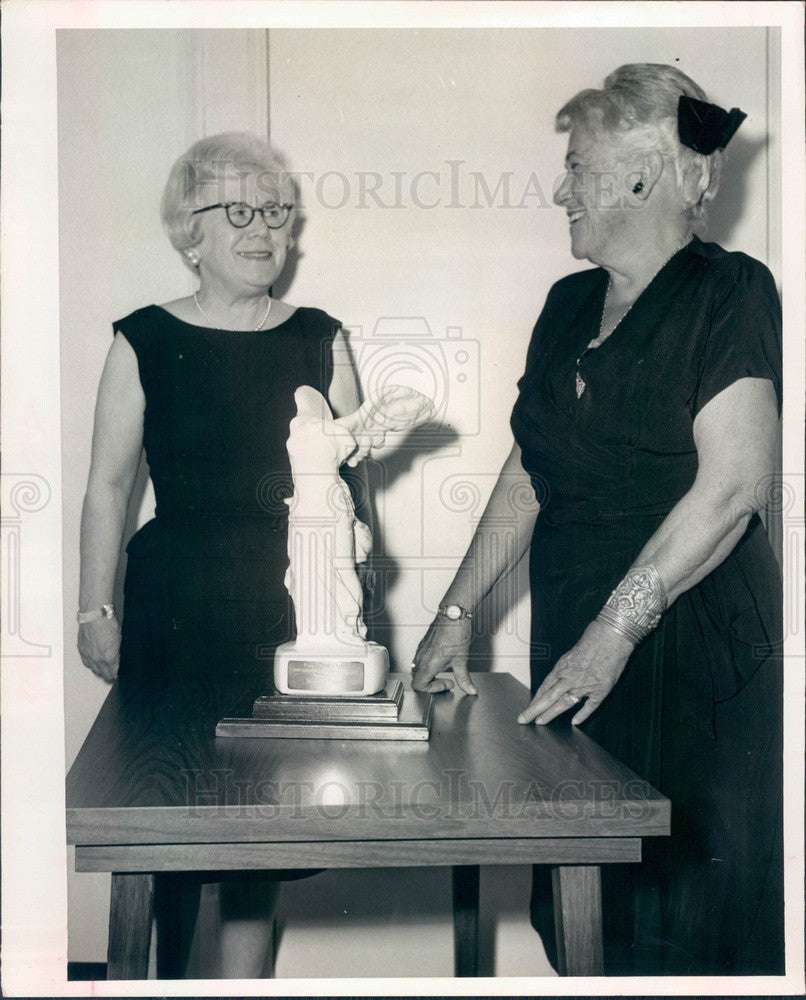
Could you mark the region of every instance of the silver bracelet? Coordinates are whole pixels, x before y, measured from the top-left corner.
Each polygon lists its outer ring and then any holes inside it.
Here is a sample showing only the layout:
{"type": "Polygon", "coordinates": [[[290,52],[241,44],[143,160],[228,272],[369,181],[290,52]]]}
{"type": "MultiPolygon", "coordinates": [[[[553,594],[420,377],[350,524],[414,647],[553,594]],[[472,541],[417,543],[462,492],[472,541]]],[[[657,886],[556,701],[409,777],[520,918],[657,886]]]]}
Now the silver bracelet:
{"type": "Polygon", "coordinates": [[[597,616],[597,620],[604,622],[618,633],[637,645],[654,630],[667,606],[667,595],[662,582],[653,565],[648,564],[632,568],[611,594],[604,606],[597,616]]]}
{"type": "Polygon", "coordinates": [[[105,604],[101,607],[87,612],[78,611],[76,617],[78,624],[87,624],[98,620],[105,619],[109,620],[115,617],[115,610],[113,604],[105,604]]]}

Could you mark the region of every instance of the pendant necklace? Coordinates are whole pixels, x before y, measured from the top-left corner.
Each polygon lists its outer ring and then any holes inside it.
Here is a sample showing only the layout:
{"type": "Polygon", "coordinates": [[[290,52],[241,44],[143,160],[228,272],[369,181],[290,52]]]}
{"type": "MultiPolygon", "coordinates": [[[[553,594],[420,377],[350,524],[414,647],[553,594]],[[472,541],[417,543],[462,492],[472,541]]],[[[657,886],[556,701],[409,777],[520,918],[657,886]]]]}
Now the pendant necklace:
{"type": "MultiPolygon", "coordinates": [[[[214,321],[206,312],[201,305],[198,296],[198,291],[196,291],[193,296],[195,304],[202,315],[208,322],[212,324],[213,328],[221,331],[223,328],[217,326],[214,321]]],[[[267,294],[267,306],[264,314],[258,325],[251,330],[251,332],[258,332],[264,325],[270,313],[272,304],[272,299],[267,294]]]]}
{"type": "MultiPolygon", "coordinates": [[[[579,370],[581,362],[587,352],[596,348],[622,323],[630,311],[634,303],[640,295],[628,305],[608,334],[604,335],[604,321],[610,292],[612,285],[612,278],[608,277],[598,336],[591,340],[584,351],[576,360],[575,384],[577,399],[581,398],[586,388],[586,384],[581,375],[579,370]]],[[[690,234],[686,234],[659,267],[644,289],[644,291],[666,265],[690,240],[690,234]]]]}

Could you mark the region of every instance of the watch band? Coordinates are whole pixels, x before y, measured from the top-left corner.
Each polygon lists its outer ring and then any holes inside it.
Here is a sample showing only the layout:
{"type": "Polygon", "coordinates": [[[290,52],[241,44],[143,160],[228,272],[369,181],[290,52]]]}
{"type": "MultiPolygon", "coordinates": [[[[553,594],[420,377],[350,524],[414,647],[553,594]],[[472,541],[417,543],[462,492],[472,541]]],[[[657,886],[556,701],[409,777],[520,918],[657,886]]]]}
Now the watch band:
{"type": "Polygon", "coordinates": [[[473,617],[471,612],[456,604],[447,604],[438,607],[438,613],[449,620],[456,621],[463,619],[470,619],[473,617]]]}
{"type": "Polygon", "coordinates": [[[106,604],[101,607],[87,612],[78,611],[76,617],[78,624],[85,624],[102,619],[112,619],[115,615],[115,610],[113,604],[106,604]]]}

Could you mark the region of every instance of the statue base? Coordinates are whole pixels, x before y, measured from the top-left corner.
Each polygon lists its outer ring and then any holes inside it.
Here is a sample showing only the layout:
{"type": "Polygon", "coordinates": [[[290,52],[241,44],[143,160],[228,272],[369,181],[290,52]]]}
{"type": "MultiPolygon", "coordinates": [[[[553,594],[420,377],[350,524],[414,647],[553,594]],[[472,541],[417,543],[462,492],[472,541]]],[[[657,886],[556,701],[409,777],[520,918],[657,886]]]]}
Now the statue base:
{"type": "Polygon", "coordinates": [[[358,643],[344,652],[312,651],[301,646],[296,641],[282,644],[275,650],[273,675],[275,691],[285,694],[303,696],[316,695],[320,697],[366,696],[375,694],[384,688],[389,672],[389,658],[386,648],[374,642],[358,643]]]}
{"type": "Polygon", "coordinates": [[[398,719],[403,698],[403,685],[399,679],[390,679],[386,687],[376,694],[367,696],[344,696],[335,698],[327,695],[289,695],[281,693],[261,696],[254,702],[253,717],[282,722],[304,719],[308,721],[381,722],[389,722],[398,719]]]}
{"type": "Polygon", "coordinates": [[[294,739],[389,740],[428,741],[434,696],[413,691],[402,676],[392,674],[383,691],[367,696],[336,696],[319,692],[300,694],[275,694],[260,696],[254,703],[252,718],[225,718],[216,726],[216,737],[258,737],[294,739]]]}

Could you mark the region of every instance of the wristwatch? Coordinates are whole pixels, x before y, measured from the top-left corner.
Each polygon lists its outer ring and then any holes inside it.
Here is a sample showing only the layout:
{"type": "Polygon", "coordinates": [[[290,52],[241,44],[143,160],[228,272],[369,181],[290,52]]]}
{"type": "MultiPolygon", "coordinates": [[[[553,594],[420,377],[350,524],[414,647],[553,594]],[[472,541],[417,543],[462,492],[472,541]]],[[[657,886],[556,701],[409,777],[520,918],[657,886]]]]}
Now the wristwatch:
{"type": "Polygon", "coordinates": [[[472,614],[462,607],[456,604],[450,604],[438,607],[438,613],[451,621],[457,621],[463,619],[472,619],[472,614]]]}
{"type": "Polygon", "coordinates": [[[113,604],[106,604],[101,607],[87,612],[77,612],[76,620],[80,624],[85,624],[102,619],[112,619],[115,615],[115,610],[113,604]]]}

